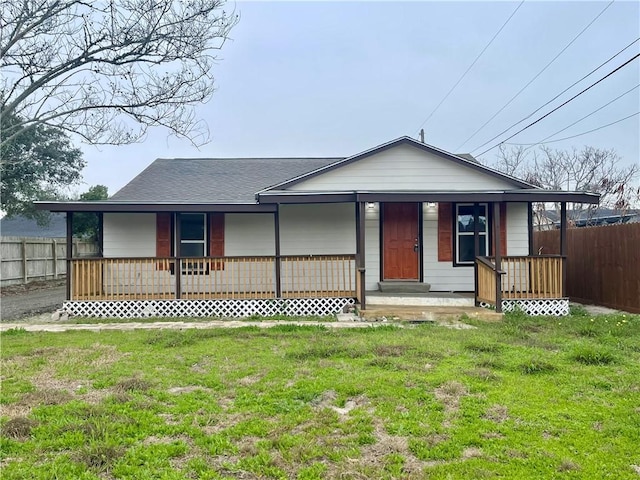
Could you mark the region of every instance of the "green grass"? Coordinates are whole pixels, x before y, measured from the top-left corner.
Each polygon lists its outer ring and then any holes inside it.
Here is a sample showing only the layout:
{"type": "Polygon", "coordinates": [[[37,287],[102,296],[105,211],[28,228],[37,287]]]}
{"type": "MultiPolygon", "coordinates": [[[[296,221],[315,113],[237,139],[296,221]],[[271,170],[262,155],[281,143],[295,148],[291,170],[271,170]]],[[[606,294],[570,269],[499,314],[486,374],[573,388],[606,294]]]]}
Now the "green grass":
{"type": "Polygon", "coordinates": [[[569,318],[533,318],[518,314],[496,324],[467,320],[478,328],[471,330],[453,330],[429,325],[338,330],[315,326],[276,326],[267,330],[249,326],[238,329],[31,333],[18,329],[2,333],[2,366],[0,458],[3,479],[103,479],[153,479],[294,478],[303,479],[422,478],[445,479],[492,478],[597,478],[638,479],[640,456],[640,316],[624,315],[592,316],[576,310],[569,318]]]}

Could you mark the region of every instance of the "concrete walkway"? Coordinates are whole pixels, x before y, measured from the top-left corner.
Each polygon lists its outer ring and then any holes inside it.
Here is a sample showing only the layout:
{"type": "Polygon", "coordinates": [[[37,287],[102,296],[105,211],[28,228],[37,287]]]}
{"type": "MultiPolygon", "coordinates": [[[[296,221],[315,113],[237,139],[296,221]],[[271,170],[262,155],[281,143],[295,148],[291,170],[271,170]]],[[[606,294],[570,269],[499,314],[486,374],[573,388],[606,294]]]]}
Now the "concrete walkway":
{"type": "Polygon", "coordinates": [[[17,328],[32,332],[60,332],[80,330],[95,331],[119,330],[124,331],[134,330],[171,329],[201,329],[224,328],[240,328],[252,326],[260,328],[270,328],[282,325],[313,326],[320,326],[337,329],[350,328],[366,328],[377,327],[390,324],[383,322],[364,322],[360,321],[350,322],[274,321],[256,322],[252,321],[220,320],[216,321],[190,322],[134,322],[87,324],[47,323],[36,324],[23,322],[17,323],[0,323],[0,332],[17,328]]]}

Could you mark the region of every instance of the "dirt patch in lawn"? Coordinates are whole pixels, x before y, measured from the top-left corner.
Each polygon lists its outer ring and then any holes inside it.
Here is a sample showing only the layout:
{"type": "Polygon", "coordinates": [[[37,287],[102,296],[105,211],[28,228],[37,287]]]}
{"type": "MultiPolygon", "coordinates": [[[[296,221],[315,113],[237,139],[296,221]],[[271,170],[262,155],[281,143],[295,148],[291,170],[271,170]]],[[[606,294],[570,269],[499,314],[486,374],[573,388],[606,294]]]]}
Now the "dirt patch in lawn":
{"type": "Polygon", "coordinates": [[[62,287],[66,285],[66,279],[59,279],[57,280],[39,281],[35,281],[24,284],[5,286],[0,289],[0,297],[3,297],[15,295],[19,295],[35,291],[62,287]]]}

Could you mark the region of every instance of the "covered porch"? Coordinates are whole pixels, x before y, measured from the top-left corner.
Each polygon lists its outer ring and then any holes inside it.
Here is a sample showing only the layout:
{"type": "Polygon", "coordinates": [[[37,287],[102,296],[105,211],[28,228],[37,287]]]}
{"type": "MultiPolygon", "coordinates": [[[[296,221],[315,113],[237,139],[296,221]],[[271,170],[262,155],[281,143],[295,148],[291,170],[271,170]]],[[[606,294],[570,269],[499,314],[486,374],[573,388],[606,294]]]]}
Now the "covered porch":
{"type": "MultiPolygon", "coordinates": [[[[473,210],[473,237],[472,261],[465,265],[449,264],[451,270],[472,280],[467,289],[430,291],[431,298],[445,298],[455,292],[467,292],[476,306],[487,306],[499,312],[520,308],[532,313],[561,312],[567,302],[565,293],[566,205],[568,201],[597,202],[597,195],[572,192],[552,192],[541,190],[521,191],[471,192],[331,192],[271,191],[257,194],[255,204],[224,205],[218,204],[134,204],[107,202],[42,202],[38,208],[67,212],[67,242],[71,241],[73,229],[73,212],[95,212],[100,219],[109,212],[150,214],[192,212],[220,214],[251,213],[271,222],[273,249],[271,255],[139,256],[121,256],[111,255],[94,258],[67,258],[67,301],[64,308],[75,309],[72,314],[106,316],[118,310],[118,316],[180,315],[235,316],[290,314],[294,315],[338,313],[349,304],[366,311],[372,282],[384,279],[382,269],[382,218],[375,234],[371,235],[371,219],[367,210],[373,202],[378,205],[412,203],[426,207],[443,203],[470,205],[473,210]],[[290,205],[303,208],[340,203],[352,216],[340,227],[354,229],[345,238],[343,253],[318,254],[318,245],[307,254],[283,254],[281,215],[290,205]],[[560,256],[542,256],[533,250],[532,202],[556,201],[562,205],[560,256]],[[527,206],[528,225],[521,238],[528,239],[528,255],[502,255],[501,209],[510,203],[527,206]],[[480,208],[490,220],[484,232],[486,245],[481,249],[480,208]],[[372,257],[380,257],[380,273],[372,269],[372,257]],[[554,306],[551,310],[539,309],[541,304],[554,306]]],[[[435,255],[421,231],[413,249],[420,263],[418,282],[428,282],[429,278],[423,275],[425,252],[435,255]]],[[[420,212],[420,228],[427,223],[420,212]]],[[[102,250],[102,234],[98,241],[102,250]]]]}

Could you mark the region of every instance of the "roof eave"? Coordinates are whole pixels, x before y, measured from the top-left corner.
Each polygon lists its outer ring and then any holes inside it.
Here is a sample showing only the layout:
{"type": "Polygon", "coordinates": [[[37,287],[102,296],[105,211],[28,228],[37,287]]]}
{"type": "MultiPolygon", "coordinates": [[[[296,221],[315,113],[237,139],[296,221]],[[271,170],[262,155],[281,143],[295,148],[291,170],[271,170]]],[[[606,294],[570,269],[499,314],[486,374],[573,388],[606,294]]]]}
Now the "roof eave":
{"type": "Polygon", "coordinates": [[[243,203],[187,203],[165,202],[115,202],[111,201],[97,202],[52,202],[40,201],[34,203],[37,210],[44,210],[54,212],[71,212],[136,213],[175,212],[200,212],[255,213],[275,211],[275,206],[267,204],[243,203]]]}
{"type": "Polygon", "coordinates": [[[410,191],[374,191],[332,192],[276,191],[260,193],[258,196],[260,204],[313,203],[366,202],[453,202],[457,203],[468,202],[565,202],[595,204],[599,202],[600,195],[587,192],[571,192],[531,189],[527,190],[485,191],[426,191],[422,192],[410,191]]]}

